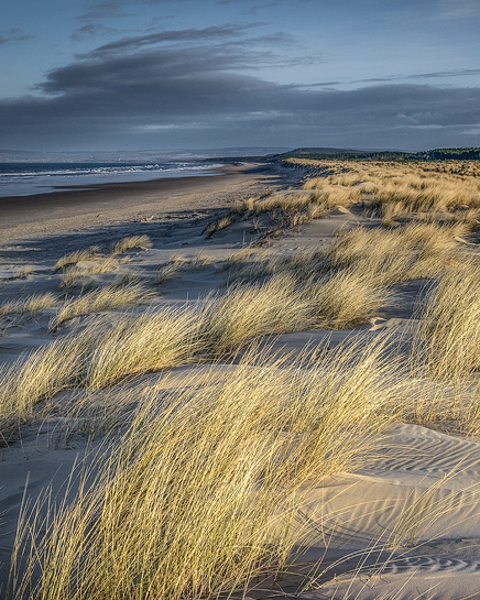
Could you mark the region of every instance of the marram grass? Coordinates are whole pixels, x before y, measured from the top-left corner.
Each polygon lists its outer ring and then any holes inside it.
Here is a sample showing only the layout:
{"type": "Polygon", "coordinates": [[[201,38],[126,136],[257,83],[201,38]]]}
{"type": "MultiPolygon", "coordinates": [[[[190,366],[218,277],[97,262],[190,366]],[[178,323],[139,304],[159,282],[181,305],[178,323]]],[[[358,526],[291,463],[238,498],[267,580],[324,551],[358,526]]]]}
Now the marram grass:
{"type": "Polygon", "coordinates": [[[245,588],[253,577],[280,574],[291,561],[297,548],[308,546],[309,539],[299,514],[303,497],[313,487],[318,486],[327,475],[365,465],[372,450],[372,436],[390,422],[401,399],[397,370],[381,360],[382,344],[374,346],[342,348],[316,367],[298,362],[293,365],[250,356],[225,378],[213,372],[200,378],[196,392],[172,392],[167,396],[154,389],[141,401],[135,420],[118,442],[108,448],[95,485],[80,489],[74,501],[50,507],[52,519],[47,515],[48,528],[44,528],[38,515],[49,508],[38,505],[20,526],[15,558],[24,564],[23,575],[12,579],[14,599],[81,600],[89,598],[173,600],[207,598],[245,588]]]}

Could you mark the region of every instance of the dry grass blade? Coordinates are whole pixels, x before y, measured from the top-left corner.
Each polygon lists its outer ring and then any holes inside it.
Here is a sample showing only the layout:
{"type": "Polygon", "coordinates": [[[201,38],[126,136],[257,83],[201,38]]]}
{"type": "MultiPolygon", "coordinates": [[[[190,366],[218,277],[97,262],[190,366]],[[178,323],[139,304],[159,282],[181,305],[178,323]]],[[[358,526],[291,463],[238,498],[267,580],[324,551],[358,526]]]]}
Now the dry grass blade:
{"type": "Polygon", "coordinates": [[[29,265],[27,265],[20,268],[13,273],[12,278],[13,279],[21,279],[26,277],[30,274],[31,274],[33,270],[33,266],[29,265]]]}
{"type": "Polygon", "coordinates": [[[162,265],[156,277],[155,282],[158,285],[166,281],[173,279],[185,266],[188,262],[188,260],[184,255],[175,254],[162,265]]]}

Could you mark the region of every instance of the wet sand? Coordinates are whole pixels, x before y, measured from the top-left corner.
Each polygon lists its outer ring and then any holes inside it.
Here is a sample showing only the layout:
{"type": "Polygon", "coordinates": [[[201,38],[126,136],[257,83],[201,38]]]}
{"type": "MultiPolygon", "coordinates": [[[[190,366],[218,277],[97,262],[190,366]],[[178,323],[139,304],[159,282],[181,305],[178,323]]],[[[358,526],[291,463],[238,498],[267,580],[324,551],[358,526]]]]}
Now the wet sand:
{"type": "Polygon", "coordinates": [[[49,234],[63,231],[96,228],[142,221],[156,221],[181,214],[186,211],[204,211],[227,207],[240,200],[272,188],[292,177],[294,173],[287,173],[276,165],[243,163],[239,165],[225,165],[214,175],[159,179],[150,181],[122,183],[112,183],[95,186],[80,186],[75,189],[61,190],[39,195],[0,198],[0,242],[33,235],[49,234]]]}

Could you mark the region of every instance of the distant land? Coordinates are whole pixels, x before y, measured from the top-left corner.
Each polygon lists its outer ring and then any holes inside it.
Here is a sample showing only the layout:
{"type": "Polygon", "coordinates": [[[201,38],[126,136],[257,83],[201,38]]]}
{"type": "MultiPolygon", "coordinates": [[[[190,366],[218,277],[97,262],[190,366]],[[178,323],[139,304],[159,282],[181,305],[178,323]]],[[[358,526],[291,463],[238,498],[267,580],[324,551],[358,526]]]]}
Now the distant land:
{"type": "Polygon", "coordinates": [[[281,161],[291,158],[302,158],[315,160],[328,159],[355,160],[400,161],[460,160],[480,160],[480,147],[439,148],[420,152],[409,152],[394,150],[369,150],[322,147],[302,147],[294,149],[267,146],[265,147],[249,147],[189,150],[171,150],[119,151],[91,152],[85,151],[63,152],[35,152],[0,149],[0,163],[112,163],[124,163],[149,164],[168,161],[191,161],[220,162],[258,161],[262,162],[281,161]]]}
{"type": "Polygon", "coordinates": [[[346,149],[324,148],[300,148],[284,153],[279,154],[278,158],[284,159],[293,157],[300,158],[314,159],[314,160],[338,158],[344,160],[362,160],[399,161],[397,160],[412,161],[451,160],[480,160],[480,148],[476,147],[469,148],[442,148],[412,153],[411,152],[391,151],[367,151],[346,149]]]}
{"type": "Polygon", "coordinates": [[[289,147],[267,146],[265,147],[248,147],[208,149],[186,150],[162,150],[124,151],[103,151],[37,152],[0,149],[0,161],[5,163],[12,162],[19,163],[23,162],[54,163],[128,163],[132,162],[145,163],[163,162],[167,160],[176,161],[185,161],[209,159],[215,160],[218,156],[232,158],[247,156],[257,156],[274,155],[291,151],[289,147]]]}

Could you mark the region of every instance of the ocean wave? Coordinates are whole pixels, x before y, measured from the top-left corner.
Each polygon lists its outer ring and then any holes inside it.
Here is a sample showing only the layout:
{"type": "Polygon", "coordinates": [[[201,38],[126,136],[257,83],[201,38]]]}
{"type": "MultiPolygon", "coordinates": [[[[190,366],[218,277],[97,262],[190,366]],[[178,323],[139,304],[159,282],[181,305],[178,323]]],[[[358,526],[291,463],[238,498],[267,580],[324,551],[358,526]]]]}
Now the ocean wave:
{"type": "Polygon", "coordinates": [[[66,189],[76,186],[139,181],[144,181],[161,178],[212,174],[213,170],[222,166],[221,164],[205,164],[197,162],[181,162],[155,162],[144,164],[66,163],[0,163],[0,197],[13,196],[22,196],[50,192],[57,188],[66,189]]]}

